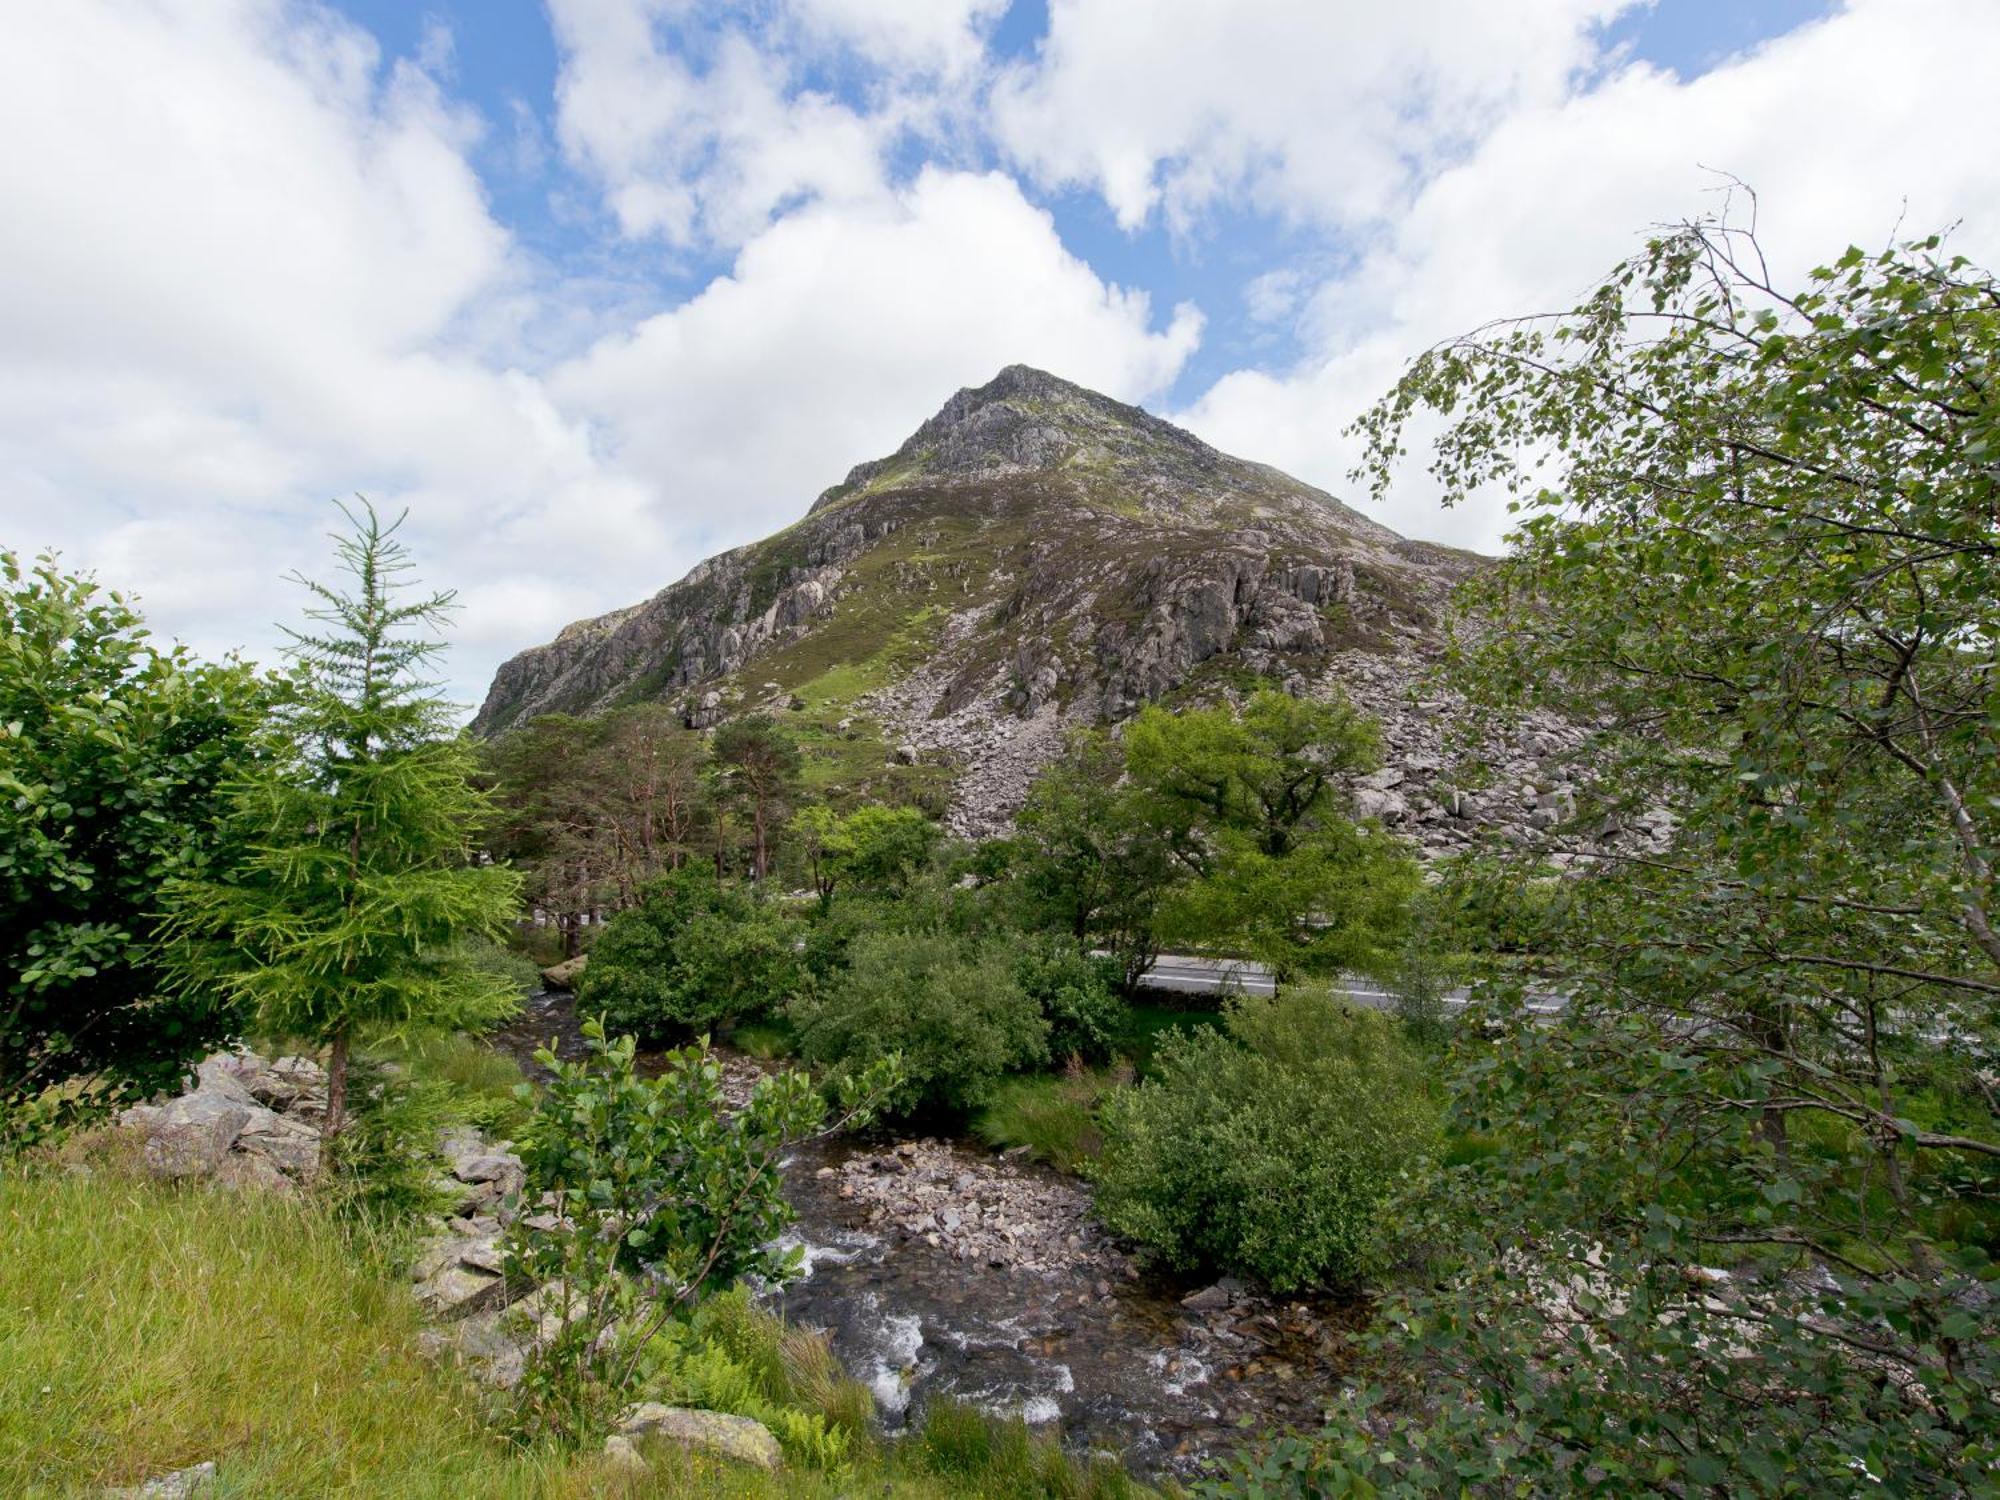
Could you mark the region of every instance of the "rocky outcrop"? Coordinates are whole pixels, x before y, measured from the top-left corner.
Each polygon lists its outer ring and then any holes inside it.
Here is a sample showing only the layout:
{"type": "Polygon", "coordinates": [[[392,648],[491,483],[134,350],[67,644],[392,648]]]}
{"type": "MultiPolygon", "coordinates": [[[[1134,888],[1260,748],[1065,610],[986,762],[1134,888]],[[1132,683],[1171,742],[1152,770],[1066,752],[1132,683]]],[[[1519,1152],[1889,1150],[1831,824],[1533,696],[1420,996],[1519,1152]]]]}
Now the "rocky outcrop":
{"type": "Polygon", "coordinates": [[[163,1178],[207,1180],[223,1185],[289,1191],[312,1180],[318,1171],[326,1096],[325,1072],[309,1058],[289,1057],[272,1062],[244,1051],[217,1053],[199,1063],[193,1088],[174,1099],[130,1107],[119,1116],[120,1127],[142,1137],[141,1156],[149,1173],[163,1178]]]}

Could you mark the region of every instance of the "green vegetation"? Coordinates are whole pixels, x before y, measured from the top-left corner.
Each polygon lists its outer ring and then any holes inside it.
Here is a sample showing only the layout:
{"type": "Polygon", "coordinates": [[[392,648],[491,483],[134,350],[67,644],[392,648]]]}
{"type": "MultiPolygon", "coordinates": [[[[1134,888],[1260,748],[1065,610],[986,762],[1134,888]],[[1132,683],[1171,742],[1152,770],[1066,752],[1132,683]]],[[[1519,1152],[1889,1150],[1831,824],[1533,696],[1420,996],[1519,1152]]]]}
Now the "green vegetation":
{"type": "Polygon", "coordinates": [[[656,703],[620,709],[593,721],[546,714],[481,749],[483,768],[494,789],[495,814],[485,835],[492,854],[509,861],[524,877],[523,899],[557,933],[562,957],[578,953],[585,921],[632,904],[646,880],[708,853],[723,858],[725,836],[704,771],[707,757],[699,736],[683,728],[674,712],[656,703]]]}
{"type": "Polygon", "coordinates": [[[1125,734],[1126,772],[1149,825],[1162,830],[1182,877],[1162,894],[1153,925],[1156,940],[1179,947],[1246,954],[1268,964],[1282,981],[1298,973],[1386,972],[1420,880],[1414,860],[1399,842],[1350,820],[1338,805],[1336,777],[1378,764],[1380,739],[1375,726],[1340,699],[1312,703],[1267,689],[1256,692],[1239,714],[1226,707],[1143,711],[1125,734]]]}
{"type": "Polygon", "coordinates": [[[846,969],[822,992],[802,995],[791,1008],[804,1059],[846,1073],[893,1053],[901,1056],[905,1076],[888,1101],[893,1112],[906,1115],[928,1110],[962,1111],[979,1103],[1003,1075],[1046,1059],[1049,1025],[1017,982],[1009,954],[997,946],[973,944],[947,933],[878,931],[859,935],[849,946],[846,969]]]}
{"type": "Polygon", "coordinates": [[[772,835],[788,814],[800,779],[801,761],[797,744],[766,716],[754,715],[728,721],[715,732],[711,748],[713,769],[724,808],[739,809],[750,825],[751,838],[749,874],[760,882],[769,871],[772,835]]]}
{"type": "Polygon", "coordinates": [[[1421,1172],[1436,1149],[1437,1108],[1426,1066],[1389,1018],[1348,1009],[1325,994],[1295,989],[1277,998],[1236,1000],[1227,1012],[1227,1036],[1210,1028],[1166,1037],[1157,1052],[1157,1076],[1105,1099],[1100,1115],[1105,1147],[1093,1170],[1104,1222],[1173,1267],[1197,1271],[1246,1270],[1281,1291],[1312,1285],[1357,1286],[1388,1263],[1386,1206],[1403,1177],[1421,1172]]]}
{"type": "Polygon", "coordinates": [[[605,927],[578,982],[578,1002],[585,1014],[603,1014],[613,1029],[636,1032],[650,1040],[670,1039],[765,1014],[798,983],[797,924],[780,909],[702,868],[690,867],[662,876],[644,888],[639,903],[619,913],[605,927]]]}
{"type": "MultiPolygon", "coordinates": [[[[649,1394],[668,1354],[655,1344],[678,1316],[747,1275],[780,1283],[797,1270],[798,1252],[780,1253],[771,1245],[792,1220],[777,1170],[784,1149],[805,1138],[863,1120],[899,1083],[898,1061],[893,1054],[843,1082],[841,1120],[829,1126],[826,1102],[802,1072],[766,1076],[740,1111],[725,1108],[718,1071],[704,1045],[671,1053],[661,1076],[643,1079],[636,1070],[633,1038],[608,1039],[600,1022],[587,1021],[584,1059],[564,1063],[544,1049],[537,1059],[552,1076],[536,1104],[523,1153],[526,1198],[551,1204],[549,1215],[522,1215],[508,1232],[507,1273],[543,1288],[557,1326],[530,1354],[513,1418],[526,1431],[598,1440],[622,1407],[649,1394]]],[[[823,1427],[800,1430],[831,1468],[845,1456],[823,1427]]]]}
{"type": "Polygon", "coordinates": [[[643,1476],[555,1439],[510,1440],[488,1419],[488,1396],[420,1352],[421,1319],[398,1266],[399,1251],[314,1200],[179,1189],[137,1179],[116,1157],[78,1143],[69,1165],[0,1174],[0,1348],[0,1492],[30,1500],[88,1493],[213,1459],[224,1495],[351,1497],[355,1500],[586,1499],[830,1500],[860,1492],[902,1500],[1143,1495],[1120,1474],[1065,1458],[1049,1441],[986,1417],[985,1463],[966,1439],[943,1456],[926,1449],[883,1450],[872,1435],[868,1393],[844,1377],[819,1338],[754,1312],[738,1294],[713,1298],[662,1342],[661,1392],[673,1399],[701,1399],[769,1421],[786,1449],[787,1467],[775,1476],[653,1447],[643,1476]],[[285,1368],[305,1356],[311,1359],[310,1401],[285,1368]]]}
{"type": "Polygon", "coordinates": [[[823,803],[804,808],[792,821],[791,832],[823,910],[830,907],[835,890],[845,885],[883,896],[898,893],[929,863],[937,837],[937,828],[918,809],[865,805],[842,817],[823,803]]]}
{"type": "Polygon", "coordinates": [[[928,1404],[912,1445],[911,1467],[938,1477],[955,1493],[995,1497],[1046,1497],[1050,1500],[1124,1500],[1149,1494],[1111,1461],[1100,1457],[1083,1463],[1067,1455],[1053,1438],[1032,1436],[1021,1423],[1001,1420],[960,1403],[939,1399],[928,1404]]]}
{"type": "Polygon", "coordinates": [[[170,1082],[241,1020],[224,998],[212,992],[167,993],[153,938],[165,884],[228,863],[240,848],[211,811],[221,787],[243,769],[264,690],[244,667],[200,665],[183,648],[156,648],[128,603],[45,558],[29,569],[12,552],[0,552],[0,1144],[61,1101],[151,1090],[170,1082]]]}
{"type": "Polygon", "coordinates": [[[1012,875],[1028,925],[1065,932],[1080,949],[1100,948],[1112,954],[1128,987],[1150,966],[1158,951],[1154,927],[1159,897],[1177,876],[1170,833],[1149,817],[1142,795],[1126,781],[1122,747],[1102,731],[1078,731],[1068,740],[1064,755],[1038,777],[1017,820],[1018,832],[1010,850],[1012,875]]]}
{"type": "Polygon", "coordinates": [[[2000,1483],[2000,1303],[1992,1295],[2000,1168],[1996,837],[2000,541],[1994,534],[2000,284],[1930,240],[1873,254],[1853,248],[1794,287],[1773,284],[1755,240],[1725,224],[1699,223],[1655,239],[1568,316],[1495,326],[1424,355],[1362,425],[1375,487],[1385,486],[1412,418],[1443,417],[1434,468],[1449,498],[1497,482],[1528,496],[1515,551],[1478,591],[1494,623],[1460,653],[1459,680],[1491,708],[1551,708],[1594,730],[1584,751],[1606,811],[1665,807],[1676,820],[1668,850],[1575,877],[1556,902],[1537,894],[1532,867],[1481,893],[1490,914],[1510,887],[1535,897],[1525,922],[1538,980],[1572,996],[1562,1025],[1524,1021],[1518,968],[1493,987],[1483,1046],[1465,1048],[1453,1123],[1488,1145],[1404,1211],[1412,1238],[1438,1249],[1430,1272],[1391,1305],[1381,1333],[1392,1422],[1341,1413],[1319,1442],[1283,1445],[1228,1493],[1983,1494],[2000,1483]]]}
{"type": "Polygon", "coordinates": [[[1064,1061],[1104,1062],[1112,1055],[1115,1037],[1123,1023],[1126,1007],[1116,990],[1118,976],[1114,962],[1084,953],[1058,935],[1046,934],[1024,938],[1015,961],[1015,979],[1023,994],[1036,1006],[1048,1024],[1047,1052],[1052,1059],[1064,1061]]]}
{"type": "Polygon", "coordinates": [[[473,835],[486,810],[470,749],[449,731],[449,709],[418,674],[443,648],[420,632],[437,627],[452,601],[446,593],[398,603],[407,554],[365,501],[336,550],[354,594],[298,579],[320,603],[307,614],[326,634],[293,633],[296,674],[271,716],[255,762],[230,784],[220,820],[240,854],[229,866],[178,876],[166,886],[168,951],[184,993],[225,996],[269,1032],[306,1037],[331,1047],[326,1141],[335,1141],[343,1123],[349,1045],[358,1027],[412,1031],[477,1028],[514,1010],[519,993],[489,967],[465,963],[459,940],[496,935],[515,914],[519,881],[509,869],[473,861],[473,835]]]}
{"type": "Polygon", "coordinates": [[[1102,1135],[1097,1118],[1098,1107],[1108,1092],[1125,1080],[1116,1072],[1098,1073],[1076,1068],[1060,1074],[1013,1077],[997,1085],[972,1125],[979,1138],[999,1151],[1023,1147],[1030,1158],[1048,1163],[1063,1171],[1081,1172],[1102,1150],[1102,1135]]]}

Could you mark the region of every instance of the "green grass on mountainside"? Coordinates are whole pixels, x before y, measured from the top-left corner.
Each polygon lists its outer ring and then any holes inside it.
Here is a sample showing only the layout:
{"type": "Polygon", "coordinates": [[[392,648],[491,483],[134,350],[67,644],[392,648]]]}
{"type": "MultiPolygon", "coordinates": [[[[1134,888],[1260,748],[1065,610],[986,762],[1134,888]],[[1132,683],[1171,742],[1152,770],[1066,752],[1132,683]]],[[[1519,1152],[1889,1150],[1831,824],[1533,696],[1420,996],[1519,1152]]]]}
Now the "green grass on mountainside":
{"type": "Polygon", "coordinates": [[[795,1467],[775,1476],[657,1451],[651,1473],[629,1476],[594,1454],[509,1442],[490,1419],[487,1394],[419,1353],[421,1320],[388,1243],[341,1224],[313,1201],[163,1185],[138,1178],[117,1143],[103,1142],[71,1163],[0,1171],[0,1493],[10,1497],[83,1496],[212,1459],[219,1466],[214,1500],[254,1497],[452,1497],[767,1497],[823,1499],[865,1493],[899,1500],[939,1500],[946,1496],[1118,1496],[1138,1491],[1117,1471],[1087,1469],[1013,1427],[974,1415],[942,1414],[938,1442],[920,1435],[885,1457],[873,1441],[834,1473],[795,1467]]]}

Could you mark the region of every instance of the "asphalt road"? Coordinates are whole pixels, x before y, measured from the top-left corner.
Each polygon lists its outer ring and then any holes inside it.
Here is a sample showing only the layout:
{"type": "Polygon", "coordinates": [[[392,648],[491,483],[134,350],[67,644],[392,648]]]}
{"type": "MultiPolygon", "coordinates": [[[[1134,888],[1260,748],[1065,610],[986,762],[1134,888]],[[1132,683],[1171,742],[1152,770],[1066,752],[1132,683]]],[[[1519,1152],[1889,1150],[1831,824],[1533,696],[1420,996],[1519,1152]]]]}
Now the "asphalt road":
{"type": "MultiPolygon", "coordinates": [[[[1220,960],[1191,956],[1162,954],[1139,981],[1140,987],[1161,992],[1206,995],[1232,993],[1271,995],[1276,987],[1268,968],[1247,960],[1220,960]]],[[[1350,999],[1357,1004],[1384,1011],[1394,1009],[1397,997],[1358,975],[1346,975],[1342,982],[1350,999]]],[[[1529,1009],[1537,1014],[1554,1015],[1564,1010],[1563,997],[1555,994],[1541,994],[1530,1000],[1529,1009]]],[[[1442,999],[1446,1012],[1461,1010],[1468,1003],[1466,990],[1449,991],[1442,999]]]]}

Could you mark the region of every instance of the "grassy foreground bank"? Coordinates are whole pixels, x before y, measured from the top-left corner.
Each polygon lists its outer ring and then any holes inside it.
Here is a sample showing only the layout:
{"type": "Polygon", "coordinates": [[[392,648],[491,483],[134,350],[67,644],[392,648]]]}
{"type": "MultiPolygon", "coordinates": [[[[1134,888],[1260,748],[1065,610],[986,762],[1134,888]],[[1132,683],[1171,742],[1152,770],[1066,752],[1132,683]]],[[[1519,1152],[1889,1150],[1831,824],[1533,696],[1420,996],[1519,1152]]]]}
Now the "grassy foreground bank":
{"type": "Polygon", "coordinates": [[[113,1161],[84,1174],[51,1169],[0,1176],[0,1495],[41,1497],[87,1494],[211,1459],[219,1466],[216,1500],[256,1496],[479,1497],[686,1496],[829,1497],[860,1492],[919,1500],[945,1496],[1113,1496],[1139,1493],[1120,1473],[1082,1468],[1020,1431],[949,1409],[887,1456],[872,1449],[840,1472],[761,1475],[732,1465],[655,1453],[652,1472],[631,1476],[592,1454],[511,1443],[487,1422],[481,1391],[418,1353],[419,1315],[387,1248],[306,1201],[163,1186],[126,1173],[113,1161]]]}

